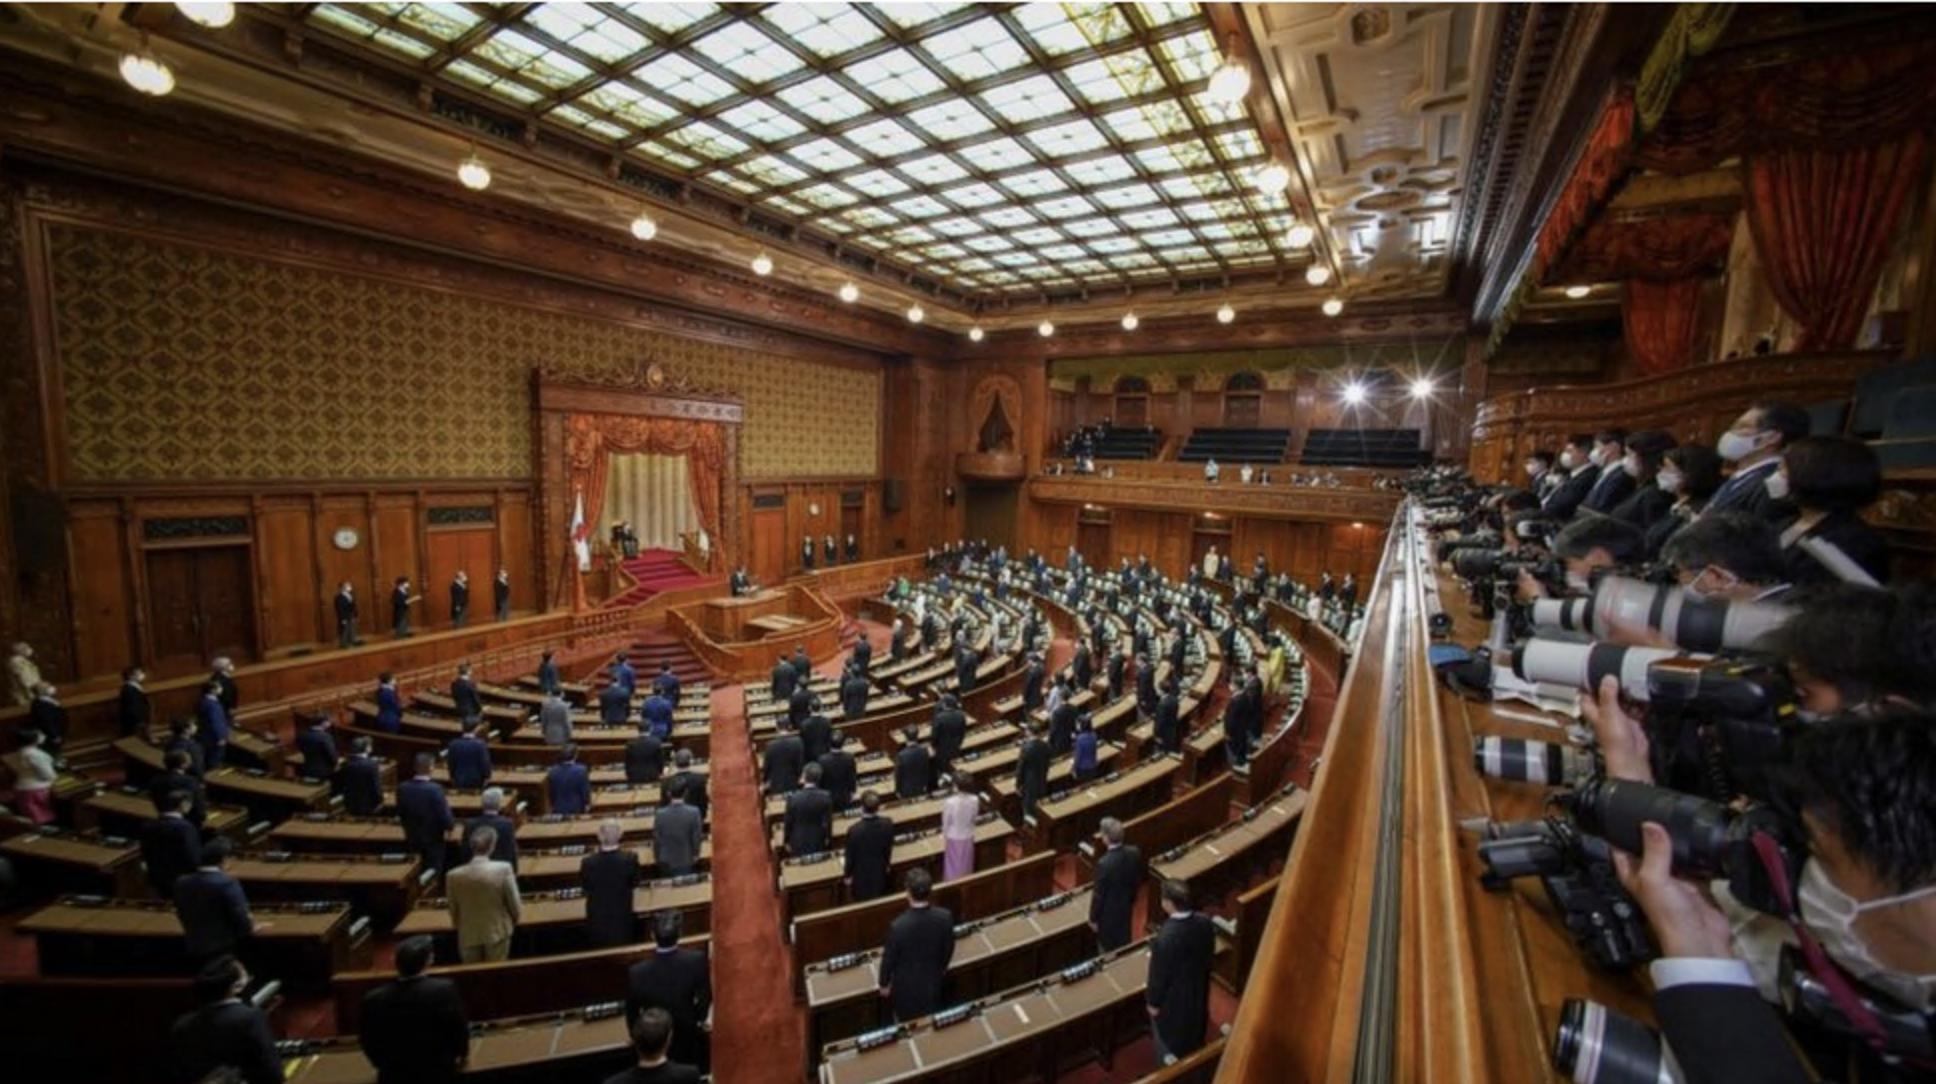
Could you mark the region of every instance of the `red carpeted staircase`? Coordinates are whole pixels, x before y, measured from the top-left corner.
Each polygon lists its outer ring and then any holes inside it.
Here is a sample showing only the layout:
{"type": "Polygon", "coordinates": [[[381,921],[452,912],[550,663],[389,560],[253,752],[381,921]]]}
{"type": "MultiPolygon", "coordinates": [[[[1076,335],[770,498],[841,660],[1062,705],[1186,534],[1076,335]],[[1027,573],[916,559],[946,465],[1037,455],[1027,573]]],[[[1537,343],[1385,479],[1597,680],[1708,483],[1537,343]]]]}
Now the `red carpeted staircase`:
{"type": "Polygon", "coordinates": [[[622,568],[636,580],[636,586],[606,602],[605,608],[627,607],[639,604],[664,591],[717,582],[717,577],[708,577],[695,573],[681,562],[679,554],[670,550],[652,549],[641,551],[639,558],[622,561],[622,568]]]}

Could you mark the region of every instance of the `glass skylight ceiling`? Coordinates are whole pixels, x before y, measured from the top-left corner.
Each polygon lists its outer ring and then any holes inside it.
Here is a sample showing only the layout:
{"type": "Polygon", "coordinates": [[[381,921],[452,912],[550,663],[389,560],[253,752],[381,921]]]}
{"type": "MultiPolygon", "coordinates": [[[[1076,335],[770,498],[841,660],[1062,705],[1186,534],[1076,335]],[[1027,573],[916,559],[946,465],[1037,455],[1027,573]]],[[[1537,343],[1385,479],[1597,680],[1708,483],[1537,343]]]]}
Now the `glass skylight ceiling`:
{"type": "Polygon", "coordinates": [[[1248,176],[1265,162],[1265,144],[1243,107],[1210,104],[1203,92],[1223,50],[1196,4],[860,4],[560,3],[531,4],[325,3],[306,10],[307,23],[601,144],[657,173],[711,188],[975,296],[1302,267],[1310,257],[1283,245],[1289,218],[1283,197],[1258,195],[1248,176]]]}

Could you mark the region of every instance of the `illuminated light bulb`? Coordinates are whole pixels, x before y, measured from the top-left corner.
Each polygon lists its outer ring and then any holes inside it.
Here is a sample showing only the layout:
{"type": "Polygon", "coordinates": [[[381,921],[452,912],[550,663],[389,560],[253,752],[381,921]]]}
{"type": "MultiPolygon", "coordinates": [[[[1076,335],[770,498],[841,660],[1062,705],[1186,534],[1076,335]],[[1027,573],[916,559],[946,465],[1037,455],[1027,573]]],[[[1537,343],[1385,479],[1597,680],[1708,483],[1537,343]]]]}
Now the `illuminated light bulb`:
{"type": "Polygon", "coordinates": [[[232,23],[235,17],[235,4],[226,2],[177,2],[174,6],[187,18],[198,25],[213,29],[222,28],[232,23]]]}
{"type": "Polygon", "coordinates": [[[124,54],[119,63],[119,72],[128,85],[139,92],[156,97],[165,96],[175,88],[176,82],[173,72],[168,66],[145,49],[139,52],[124,54]]]}
{"type": "Polygon", "coordinates": [[[1326,300],[1321,307],[1323,314],[1328,317],[1335,317],[1341,314],[1345,306],[1341,299],[1334,297],[1326,300]]]}
{"type": "Polygon", "coordinates": [[[1234,38],[1231,49],[1225,56],[1223,61],[1210,78],[1207,93],[1211,101],[1226,105],[1235,104],[1243,100],[1248,93],[1251,85],[1251,74],[1247,65],[1236,55],[1234,38]]]}
{"type": "Polygon", "coordinates": [[[1121,319],[1121,326],[1126,331],[1135,331],[1139,325],[1140,321],[1135,312],[1127,312],[1121,319]]]}
{"type": "Polygon", "coordinates": [[[1324,286],[1331,280],[1331,270],[1324,264],[1314,264],[1305,271],[1305,279],[1311,286],[1324,286]]]}
{"type": "Polygon", "coordinates": [[[1229,303],[1225,303],[1216,311],[1216,318],[1220,324],[1229,324],[1234,321],[1236,314],[1235,310],[1229,303]]]}
{"type": "Polygon", "coordinates": [[[1564,292],[1566,297],[1573,300],[1578,300],[1586,298],[1591,292],[1591,286],[1587,285],[1573,285],[1567,287],[1564,292]]]}
{"type": "Polygon", "coordinates": [[[488,188],[492,181],[492,174],[488,166],[473,152],[458,166],[457,175],[461,183],[468,189],[478,191],[488,188]]]}
{"type": "Polygon", "coordinates": [[[1040,336],[1045,338],[1053,336],[1055,332],[1055,325],[1050,321],[1046,319],[1039,324],[1037,331],[1040,336]]]}
{"type": "Polygon", "coordinates": [[[909,307],[906,314],[908,320],[912,323],[919,324],[925,319],[925,310],[918,304],[914,304],[909,307]]]}
{"type": "Polygon", "coordinates": [[[631,233],[639,241],[648,242],[654,239],[658,232],[658,225],[655,219],[649,214],[642,212],[630,224],[631,233]]]}
{"type": "Polygon", "coordinates": [[[1315,228],[1299,221],[1290,226],[1285,237],[1285,241],[1288,246],[1295,249],[1309,248],[1315,241],[1315,228]]]}
{"type": "Polygon", "coordinates": [[[1273,161],[1256,171],[1253,177],[1253,181],[1258,191],[1266,195],[1275,195],[1284,191],[1290,185],[1290,170],[1280,162],[1273,161]]]}
{"type": "Polygon", "coordinates": [[[1355,381],[1346,385],[1343,391],[1343,398],[1346,403],[1352,405],[1359,405],[1365,401],[1366,393],[1365,387],[1355,381]]]}
{"type": "Polygon", "coordinates": [[[978,325],[970,328],[968,332],[969,341],[978,343],[982,341],[985,334],[982,328],[978,325]]]}
{"type": "Polygon", "coordinates": [[[856,302],[859,296],[858,287],[851,280],[842,284],[838,291],[838,296],[841,301],[849,304],[856,302]]]}
{"type": "Polygon", "coordinates": [[[1435,390],[1434,381],[1429,377],[1420,377],[1411,384],[1410,393],[1413,398],[1421,400],[1430,398],[1435,390]]]}
{"type": "Polygon", "coordinates": [[[760,276],[770,275],[774,267],[773,261],[763,249],[756,256],[752,261],[751,266],[753,271],[760,276]]]}

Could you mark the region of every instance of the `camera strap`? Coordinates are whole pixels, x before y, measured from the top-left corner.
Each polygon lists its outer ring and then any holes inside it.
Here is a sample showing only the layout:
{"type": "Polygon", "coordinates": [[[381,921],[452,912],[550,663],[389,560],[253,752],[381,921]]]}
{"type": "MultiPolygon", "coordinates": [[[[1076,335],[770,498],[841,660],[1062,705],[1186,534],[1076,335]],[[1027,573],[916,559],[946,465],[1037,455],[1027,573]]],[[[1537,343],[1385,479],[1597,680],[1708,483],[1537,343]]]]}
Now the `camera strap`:
{"type": "MultiPolygon", "coordinates": [[[[1769,832],[1757,830],[1750,836],[1750,842],[1768,878],[1776,900],[1797,937],[1798,944],[1811,972],[1824,986],[1832,999],[1871,1048],[1880,1056],[1899,1057],[1890,1052],[1883,1026],[1842,972],[1829,958],[1801,918],[1787,866],[1782,859],[1779,844],[1769,832]]],[[[1921,1065],[1925,1063],[1919,1059],[1901,1059],[1921,1065]]]]}

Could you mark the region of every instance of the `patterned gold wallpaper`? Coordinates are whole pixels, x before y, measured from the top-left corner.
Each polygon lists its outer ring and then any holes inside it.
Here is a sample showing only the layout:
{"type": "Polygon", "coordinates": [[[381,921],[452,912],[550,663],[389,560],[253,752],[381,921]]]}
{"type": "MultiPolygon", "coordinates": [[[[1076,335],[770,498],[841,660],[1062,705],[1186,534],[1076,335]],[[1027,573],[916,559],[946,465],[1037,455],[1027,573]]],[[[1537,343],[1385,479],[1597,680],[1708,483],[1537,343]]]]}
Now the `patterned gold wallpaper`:
{"type": "Polygon", "coordinates": [[[657,360],[671,373],[742,397],[741,472],[744,477],[876,474],[881,372],[827,365],[497,302],[102,230],[60,225],[51,231],[52,282],[71,476],[77,481],[155,480],[160,481],[528,477],[532,474],[530,371],[541,364],[581,375],[630,372],[641,359],[657,360]]]}

